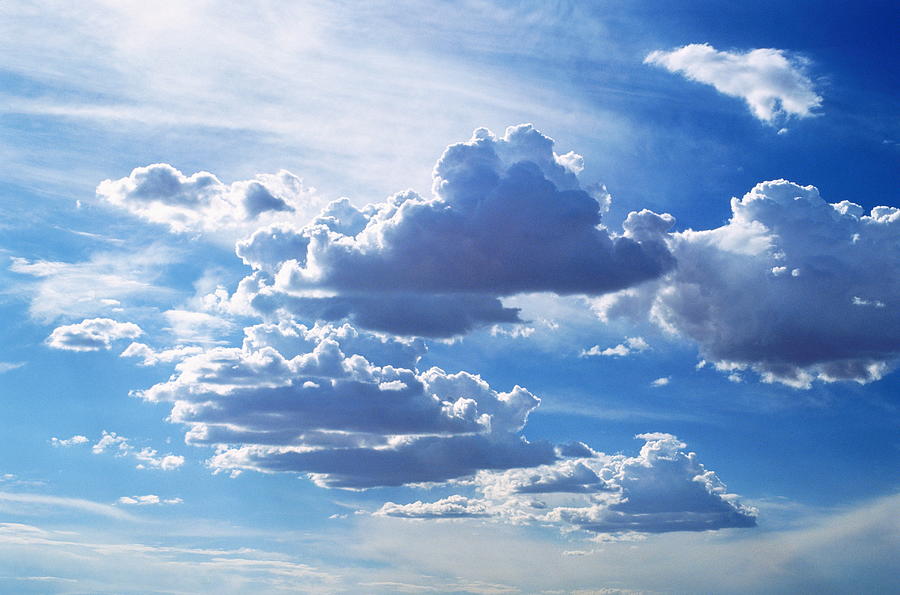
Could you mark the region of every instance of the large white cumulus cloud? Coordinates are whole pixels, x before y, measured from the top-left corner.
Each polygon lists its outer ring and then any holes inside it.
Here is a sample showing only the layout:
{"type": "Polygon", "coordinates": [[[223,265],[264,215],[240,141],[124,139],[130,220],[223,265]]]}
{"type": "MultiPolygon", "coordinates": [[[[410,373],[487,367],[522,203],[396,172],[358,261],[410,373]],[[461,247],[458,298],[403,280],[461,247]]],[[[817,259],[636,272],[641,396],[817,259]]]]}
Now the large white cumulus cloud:
{"type": "Polygon", "coordinates": [[[766,379],[806,388],[816,378],[826,381],[851,380],[863,383],[878,379],[895,366],[900,350],[900,209],[878,206],[866,214],[861,206],[847,201],[830,204],[821,198],[816,188],[779,180],[759,183],[741,199],[732,199],[732,219],[724,226],[709,230],[672,233],[669,244],[679,266],[659,282],[598,299],[595,305],[602,316],[630,315],[642,316],[648,313],[663,328],[697,341],[702,355],[725,371],[751,367],[766,379]]]}
{"type": "Polygon", "coordinates": [[[461,333],[478,324],[517,321],[517,310],[503,308],[498,298],[523,292],[540,292],[602,294],[658,277],[674,264],[662,240],[673,218],[647,211],[632,214],[624,225],[624,234],[613,234],[600,225],[601,203],[607,195],[583,190],[573,172],[578,162],[573,156],[560,157],[553,152],[553,141],[527,124],[509,128],[501,138],[484,129],[477,130],[470,141],[449,146],[434,169],[433,199],[426,199],[410,191],[394,195],[385,202],[358,209],[345,200],[333,202],[309,225],[301,229],[278,224],[260,230],[237,246],[238,255],[255,269],[255,307],[263,312],[281,309],[321,318],[351,318],[359,325],[404,334],[443,336],[461,333]]]}
{"type": "Polygon", "coordinates": [[[711,85],[720,93],[743,99],[755,117],[765,122],[772,123],[778,119],[789,116],[806,117],[812,115],[812,110],[820,106],[823,99],[816,94],[813,83],[804,72],[804,61],[786,56],[783,50],[770,48],[756,49],[743,53],[720,51],[707,44],[690,44],[667,52],[657,50],[647,55],[643,62],[663,67],[672,72],[681,74],[688,79],[711,85]]]}
{"type": "Polygon", "coordinates": [[[350,327],[320,326],[309,328],[294,323],[248,327],[243,348],[217,347],[182,360],[173,378],[136,394],[147,400],[173,403],[169,421],[188,425],[187,442],[217,447],[209,464],[218,470],[309,473],[321,485],[356,488],[445,480],[493,467],[501,469],[545,463],[554,459],[553,449],[548,444],[530,444],[518,434],[539,399],[518,385],[508,392],[497,392],[477,376],[464,372],[449,374],[436,367],[423,372],[372,361],[413,363],[421,352],[421,344],[363,335],[350,327]]]}

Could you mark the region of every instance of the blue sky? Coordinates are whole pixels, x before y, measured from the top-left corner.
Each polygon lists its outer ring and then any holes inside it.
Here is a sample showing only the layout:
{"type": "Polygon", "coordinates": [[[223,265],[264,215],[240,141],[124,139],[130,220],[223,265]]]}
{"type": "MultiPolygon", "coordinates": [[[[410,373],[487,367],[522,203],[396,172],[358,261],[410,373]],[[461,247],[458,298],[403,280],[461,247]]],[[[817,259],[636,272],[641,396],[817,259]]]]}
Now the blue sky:
{"type": "Polygon", "coordinates": [[[151,12],[140,2],[9,2],[0,7],[0,414],[6,439],[0,453],[0,593],[700,593],[885,592],[896,588],[900,268],[898,235],[895,11],[890,3],[690,3],[470,2],[161,3],[151,12]]]}

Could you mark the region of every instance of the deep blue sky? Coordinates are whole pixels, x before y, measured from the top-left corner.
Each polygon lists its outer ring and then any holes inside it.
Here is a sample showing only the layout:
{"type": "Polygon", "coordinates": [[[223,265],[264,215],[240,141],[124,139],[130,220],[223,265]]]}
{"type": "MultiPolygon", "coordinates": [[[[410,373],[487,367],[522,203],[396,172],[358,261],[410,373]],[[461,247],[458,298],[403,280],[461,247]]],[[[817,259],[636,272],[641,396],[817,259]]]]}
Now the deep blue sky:
{"type": "Polygon", "coordinates": [[[506,592],[792,592],[813,585],[818,592],[886,592],[895,587],[897,493],[900,294],[897,214],[872,208],[897,206],[897,7],[889,2],[495,3],[461,3],[163,3],[150,12],[140,3],[9,2],[0,7],[0,412],[6,439],[0,451],[0,591],[17,593],[506,592]],[[361,338],[284,338],[248,347],[245,328],[264,323],[311,326],[353,324],[361,338]],[[804,113],[782,110],[768,122],[750,108],[773,88],[777,108],[812,92],[804,113]],[[339,197],[369,211],[342,210],[311,244],[310,219],[339,197]],[[480,376],[490,387],[451,395],[460,378],[426,380],[430,367],[480,376]],[[329,346],[336,340],[347,359],[334,368],[290,358],[329,346]],[[522,386],[542,400],[526,419],[500,396],[522,386]],[[150,366],[121,354],[135,340],[158,352],[187,347],[150,366]],[[690,44],[709,44],[708,62],[644,63],[655,50],[676,62],[690,44]],[[661,215],[643,214],[646,227],[622,226],[631,211],[672,214],[672,228],[657,230],[661,215]],[[244,202],[259,186],[271,202],[257,214],[244,202]],[[395,213],[383,201],[408,188],[418,191],[395,213]],[[250,274],[266,301],[240,302],[250,274]],[[576,488],[546,489],[549,476],[573,481],[594,478],[576,488]],[[269,244],[251,233],[269,225],[281,226],[269,244]],[[349,444],[371,463],[340,462],[349,444]],[[372,483],[362,490],[336,489],[341,478],[372,483]],[[170,391],[157,400],[139,392],[156,385],[170,391]],[[332,387],[331,401],[301,395],[332,387]],[[565,455],[578,441],[597,452],[565,455]],[[194,172],[210,172],[218,181],[195,183],[194,172]],[[496,312],[520,307],[518,324],[496,312]],[[199,426],[223,432],[204,443],[199,426]],[[625,313],[608,310],[615,290],[625,313]]]}

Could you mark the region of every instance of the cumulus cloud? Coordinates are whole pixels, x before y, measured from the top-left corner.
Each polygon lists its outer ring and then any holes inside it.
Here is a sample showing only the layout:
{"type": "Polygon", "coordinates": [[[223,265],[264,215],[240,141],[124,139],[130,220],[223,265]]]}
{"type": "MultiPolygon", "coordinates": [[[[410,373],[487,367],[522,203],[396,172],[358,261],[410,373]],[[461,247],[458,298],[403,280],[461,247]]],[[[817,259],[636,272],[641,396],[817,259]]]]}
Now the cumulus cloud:
{"type": "Polygon", "coordinates": [[[137,448],[132,445],[126,437],[104,430],[99,440],[91,447],[93,454],[103,454],[111,451],[116,457],[128,457],[137,461],[136,468],[141,469],[153,468],[168,471],[178,469],[184,464],[185,460],[183,456],[170,454],[160,455],[156,450],[149,447],[137,448]]]}
{"type": "Polygon", "coordinates": [[[464,372],[451,374],[434,367],[422,372],[386,363],[391,360],[413,365],[423,350],[422,343],[363,334],[348,326],[318,325],[312,328],[284,322],[248,327],[242,348],[215,347],[179,362],[171,379],[134,394],[148,401],[172,403],[169,421],[187,425],[186,442],[217,449],[208,464],[217,471],[306,472],[320,485],[355,488],[444,480],[471,474],[481,469],[528,466],[554,460],[554,451],[548,444],[527,442],[519,433],[539,399],[519,385],[507,392],[497,392],[478,376],[464,372]]]}
{"type": "Polygon", "coordinates": [[[396,194],[384,202],[358,209],[345,200],[333,202],[303,229],[280,225],[263,228],[236,245],[239,257],[258,271],[245,282],[246,301],[261,312],[289,311],[309,318],[350,319],[360,326],[407,335],[451,336],[488,323],[519,322],[517,310],[503,307],[498,298],[524,292],[600,295],[658,277],[675,264],[662,239],[674,219],[647,211],[631,214],[623,225],[624,233],[616,235],[600,225],[601,203],[609,199],[605,190],[582,190],[575,173],[580,162],[574,155],[556,156],[552,141],[528,124],[509,128],[501,138],[484,129],[476,130],[471,140],[448,147],[434,169],[433,198],[426,199],[411,191],[396,194]]]}
{"type": "Polygon", "coordinates": [[[134,169],[129,176],[116,180],[105,180],[97,186],[97,196],[111,205],[124,209],[146,220],[167,225],[174,232],[201,231],[215,231],[226,228],[241,228],[248,223],[258,222],[262,217],[288,213],[308,213],[311,208],[319,209],[321,205],[315,197],[313,189],[304,188],[301,180],[289,172],[283,170],[275,174],[258,174],[255,179],[225,184],[209,172],[200,172],[187,176],[169,164],[160,163],[134,169]]]}
{"type": "Polygon", "coordinates": [[[595,345],[589,349],[582,350],[581,357],[601,356],[610,357],[610,356],[623,357],[650,349],[649,344],[641,337],[627,337],[625,342],[618,344],[614,347],[602,348],[598,345],[595,345]]]}
{"type": "Polygon", "coordinates": [[[75,435],[67,439],[61,439],[57,437],[52,437],[50,441],[54,447],[68,447],[86,444],[90,441],[86,436],[80,435],[75,435]]]}
{"type": "Polygon", "coordinates": [[[812,110],[820,106],[823,99],[815,92],[813,83],[804,72],[806,63],[803,59],[786,55],[784,50],[766,48],[753,50],[743,53],[720,51],[707,44],[690,44],[668,52],[657,50],[647,55],[643,62],[663,67],[671,72],[681,74],[691,80],[711,85],[718,91],[726,95],[743,99],[755,117],[770,124],[790,116],[805,117],[812,115],[812,110]]]}
{"type": "Polygon", "coordinates": [[[664,330],[696,340],[702,356],[728,375],[752,368],[764,379],[806,389],[815,378],[827,382],[849,380],[864,383],[876,380],[895,367],[900,350],[900,309],[896,306],[900,290],[900,208],[880,206],[866,213],[862,207],[847,200],[829,205],[814,187],[778,180],[759,183],[743,197],[731,200],[732,216],[727,224],[716,229],[669,234],[669,244],[679,266],[659,281],[597,299],[594,306],[602,318],[648,316],[664,330]]]}
{"type": "Polygon", "coordinates": [[[124,339],[132,339],[140,336],[143,332],[139,326],[133,323],[127,322],[122,323],[108,318],[96,318],[92,319],[86,319],[79,323],[61,326],[54,329],[46,341],[49,346],[56,349],[75,351],[95,351],[103,349],[109,350],[113,341],[124,339]]]}
{"type": "Polygon", "coordinates": [[[755,527],[756,511],[739,503],[736,495],[730,494],[714,472],[705,468],[683,442],[670,434],[651,433],[636,436],[645,442],[637,456],[611,455],[592,451],[582,444],[576,457],[565,458],[551,464],[531,468],[478,472],[474,482],[483,498],[469,498],[458,495],[430,503],[419,501],[404,505],[388,502],[375,515],[425,519],[442,518],[491,517],[518,523],[554,524],[565,531],[579,530],[594,534],[632,534],[712,530],[733,527],[755,527]]]}
{"type": "Polygon", "coordinates": [[[154,494],[146,494],[148,495],[126,496],[122,496],[117,501],[119,504],[140,506],[155,505],[166,505],[179,504],[183,503],[183,499],[179,498],[173,498],[163,499],[154,494]]]}

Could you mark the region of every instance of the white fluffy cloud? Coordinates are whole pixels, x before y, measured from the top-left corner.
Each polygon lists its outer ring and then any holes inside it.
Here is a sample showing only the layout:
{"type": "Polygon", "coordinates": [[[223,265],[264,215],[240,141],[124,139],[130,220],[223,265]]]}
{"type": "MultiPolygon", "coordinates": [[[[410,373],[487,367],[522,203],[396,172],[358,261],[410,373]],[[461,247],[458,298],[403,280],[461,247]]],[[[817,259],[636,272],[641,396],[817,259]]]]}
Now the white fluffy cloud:
{"type": "Polygon", "coordinates": [[[184,464],[185,460],[183,456],[170,454],[160,455],[156,450],[149,447],[135,448],[126,437],[104,430],[99,440],[91,447],[93,454],[101,454],[112,451],[117,457],[130,457],[137,461],[136,469],[158,469],[164,471],[171,471],[179,468],[184,464]]]}
{"type": "Polygon", "coordinates": [[[765,122],[774,123],[777,119],[788,116],[805,117],[812,115],[812,110],[820,106],[823,99],[815,93],[813,83],[804,72],[805,63],[801,59],[788,57],[782,49],[756,49],[743,53],[719,51],[707,44],[691,44],[668,52],[656,50],[648,55],[643,62],[663,67],[674,73],[679,73],[691,80],[711,85],[722,94],[743,99],[755,117],[765,122]]]}
{"type": "Polygon", "coordinates": [[[52,437],[50,441],[54,447],[68,447],[86,444],[90,441],[86,436],[80,435],[74,435],[67,439],[61,439],[57,437],[52,437]]]}
{"type": "Polygon", "coordinates": [[[179,504],[183,503],[183,499],[179,498],[170,498],[164,499],[154,494],[146,494],[148,495],[126,496],[120,497],[117,501],[119,504],[140,506],[157,505],[166,505],[179,504]]]}
{"type": "Polygon", "coordinates": [[[674,219],[647,211],[629,214],[622,234],[613,234],[600,225],[602,205],[609,197],[602,188],[592,193],[581,188],[574,173],[580,161],[570,154],[563,159],[553,152],[553,141],[527,124],[509,128],[501,138],[484,129],[476,130],[472,140],[449,146],[435,167],[432,200],[410,191],[394,195],[384,202],[358,209],[345,200],[332,202],[311,224],[301,229],[280,224],[262,229],[237,245],[237,254],[257,271],[243,284],[251,304],[262,313],[284,310],[312,319],[351,319],[360,326],[407,335],[449,336],[462,333],[479,324],[519,321],[517,310],[503,307],[498,298],[524,292],[584,293],[597,295],[656,278],[674,264],[662,240],[674,219]]]}
{"type": "Polygon", "coordinates": [[[113,205],[124,209],[146,220],[167,225],[174,232],[201,231],[215,231],[227,228],[242,228],[248,223],[259,221],[274,214],[294,213],[302,215],[321,207],[312,189],[303,188],[302,180],[284,169],[276,174],[258,174],[255,179],[225,184],[209,172],[200,172],[187,176],[170,165],[162,163],[134,169],[129,176],[116,180],[105,180],[97,186],[97,196],[113,205]]]}
{"type": "Polygon", "coordinates": [[[149,401],[172,403],[170,421],[189,426],[186,439],[190,444],[215,446],[216,452],[209,462],[213,469],[233,472],[245,469],[307,473],[320,485],[357,488],[428,481],[442,481],[484,469],[534,465],[554,460],[553,448],[544,443],[528,443],[518,434],[539,399],[518,385],[508,392],[497,392],[479,377],[463,371],[452,375],[436,367],[420,372],[410,369],[424,349],[421,342],[396,340],[362,333],[348,326],[305,326],[284,322],[248,327],[242,348],[216,347],[180,361],[172,378],[135,394],[149,401]],[[387,361],[411,365],[397,368],[387,361]]]}
{"type": "Polygon", "coordinates": [[[46,342],[51,348],[75,351],[95,351],[103,349],[109,350],[113,341],[124,339],[132,339],[140,336],[143,332],[139,326],[133,323],[127,322],[122,323],[108,318],[96,318],[92,319],[86,319],[79,323],[60,326],[53,330],[46,342]]]}
{"type": "Polygon", "coordinates": [[[670,235],[669,245],[679,266],[659,281],[598,299],[594,305],[603,319],[616,316],[644,317],[648,314],[662,329],[697,341],[702,356],[725,373],[751,368],[767,380],[807,388],[814,379],[826,381],[851,380],[863,383],[878,379],[894,367],[900,352],[900,242],[900,208],[876,207],[867,215],[859,205],[846,201],[829,205],[814,187],[778,180],[758,184],[741,199],[732,199],[732,219],[722,227],[701,231],[688,230],[670,235]]]}
{"type": "Polygon", "coordinates": [[[602,348],[598,345],[594,345],[589,349],[582,351],[581,356],[584,357],[598,356],[611,357],[623,357],[650,349],[649,344],[641,337],[627,337],[625,341],[613,347],[602,348]]]}
{"type": "Polygon", "coordinates": [[[592,533],[658,533],[674,531],[698,531],[755,525],[756,511],[740,504],[735,494],[730,494],[714,472],[706,469],[697,459],[696,453],[685,451],[686,445],[671,434],[655,433],[636,436],[645,442],[637,456],[611,455],[595,452],[578,443],[560,451],[564,458],[554,463],[531,468],[479,472],[474,480],[483,498],[468,498],[458,494],[435,502],[416,502],[404,505],[387,502],[376,515],[425,519],[440,518],[493,517],[519,523],[556,524],[564,530],[578,529],[592,533]]]}

